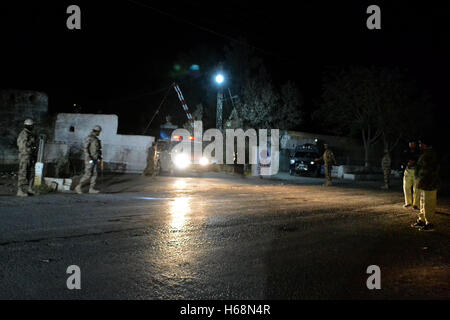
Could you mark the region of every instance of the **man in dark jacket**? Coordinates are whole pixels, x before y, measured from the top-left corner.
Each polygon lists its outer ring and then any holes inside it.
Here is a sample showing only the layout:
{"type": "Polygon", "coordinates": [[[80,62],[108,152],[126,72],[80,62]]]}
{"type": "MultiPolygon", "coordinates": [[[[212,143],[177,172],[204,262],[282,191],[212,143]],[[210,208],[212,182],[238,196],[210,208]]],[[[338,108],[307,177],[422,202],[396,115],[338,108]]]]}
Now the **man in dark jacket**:
{"type": "Polygon", "coordinates": [[[439,184],[439,163],[436,154],[427,140],[420,140],[419,147],[423,152],[417,162],[414,173],[417,180],[417,185],[420,195],[420,210],[417,222],[411,226],[416,227],[422,230],[431,230],[432,226],[427,219],[436,211],[437,191],[439,184]]]}

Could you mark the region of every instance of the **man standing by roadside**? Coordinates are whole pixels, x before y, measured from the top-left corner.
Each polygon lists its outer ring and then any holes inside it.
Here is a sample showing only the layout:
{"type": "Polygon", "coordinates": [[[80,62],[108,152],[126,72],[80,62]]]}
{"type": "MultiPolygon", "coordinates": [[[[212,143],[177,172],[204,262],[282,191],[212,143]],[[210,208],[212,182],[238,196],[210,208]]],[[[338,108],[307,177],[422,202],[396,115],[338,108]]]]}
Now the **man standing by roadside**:
{"type": "Polygon", "coordinates": [[[332,180],[331,173],[333,164],[334,165],[336,165],[334,154],[329,148],[328,144],[324,144],[324,148],[325,150],[322,159],[319,158],[314,160],[317,162],[321,160],[323,160],[325,167],[325,172],[326,182],[323,186],[331,186],[332,184],[332,180]]]}
{"type": "Polygon", "coordinates": [[[157,150],[157,146],[155,142],[153,142],[151,147],[149,149],[147,159],[147,165],[145,169],[143,174],[146,176],[150,176],[153,177],[156,175],[157,159],[157,154],[158,154],[157,150]]]}
{"type": "Polygon", "coordinates": [[[409,149],[404,152],[404,158],[403,165],[405,168],[403,179],[403,186],[405,203],[404,206],[405,208],[413,206],[414,210],[419,210],[419,193],[417,189],[417,183],[414,172],[417,161],[421,153],[417,149],[416,142],[412,141],[409,144],[409,149]]]}
{"type": "Polygon", "coordinates": [[[437,191],[439,183],[439,165],[436,154],[427,140],[421,140],[419,146],[423,153],[418,160],[415,169],[415,176],[417,180],[417,187],[420,193],[420,210],[417,222],[412,225],[413,227],[417,227],[421,230],[430,230],[434,229],[427,219],[431,214],[435,213],[437,198],[437,191]]]}
{"type": "Polygon", "coordinates": [[[102,159],[102,148],[100,139],[97,137],[100,135],[102,128],[96,124],[93,129],[91,134],[86,138],[84,147],[85,163],[85,168],[84,174],[80,181],[75,190],[78,194],[82,194],[81,188],[85,185],[87,181],[90,181],[90,186],[89,193],[94,194],[100,193],[94,188],[96,183],[97,175],[97,168],[99,163],[102,159]]]}
{"type": "Polygon", "coordinates": [[[19,159],[18,184],[18,189],[17,196],[21,197],[25,197],[29,195],[33,195],[34,193],[32,189],[33,183],[35,166],[37,154],[37,148],[36,139],[33,133],[34,123],[32,119],[27,119],[24,123],[24,128],[19,135],[17,139],[17,144],[19,151],[18,157],[19,159]]]}
{"type": "Polygon", "coordinates": [[[390,188],[390,184],[391,164],[391,160],[388,149],[385,149],[384,151],[384,155],[382,159],[381,164],[383,172],[384,178],[384,186],[380,187],[383,189],[387,189],[386,190],[390,188]]]}

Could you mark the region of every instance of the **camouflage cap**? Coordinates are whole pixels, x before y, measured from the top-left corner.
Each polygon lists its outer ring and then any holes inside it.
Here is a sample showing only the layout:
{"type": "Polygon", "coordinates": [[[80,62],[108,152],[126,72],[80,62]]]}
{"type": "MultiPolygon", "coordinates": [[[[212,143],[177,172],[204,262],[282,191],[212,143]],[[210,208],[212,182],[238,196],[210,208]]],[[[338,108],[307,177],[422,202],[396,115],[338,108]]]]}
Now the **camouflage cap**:
{"type": "Polygon", "coordinates": [[[34,125],[34,121],[31,119],[27,119],[24,121],[24,125],[28,126],[32,126],[34,125]]]}
{"type": "Polygon", "coordinates": [[[97,132],[101,132],[102,130],[101,126],[97,125],[93,127],[93,131],[97,132]]]}

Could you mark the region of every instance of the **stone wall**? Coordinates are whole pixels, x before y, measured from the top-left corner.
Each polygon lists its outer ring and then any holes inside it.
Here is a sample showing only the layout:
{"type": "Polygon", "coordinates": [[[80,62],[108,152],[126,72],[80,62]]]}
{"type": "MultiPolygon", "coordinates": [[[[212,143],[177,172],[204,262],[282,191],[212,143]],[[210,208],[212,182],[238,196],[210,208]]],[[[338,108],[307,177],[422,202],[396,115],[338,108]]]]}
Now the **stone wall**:
{"type": "Polygon", "coordinates": [[[25,119],[30,118],[36,122],[36,126],[38,130],[43,124],[47,125],[48,115],[48,98],[46,94],[41,92],[25,90],[2,90],[0,93],[0,166],[16,166],[18,162],[17,148],[16,144],[17,136],[23,128],[23,123],[25,119]]]}

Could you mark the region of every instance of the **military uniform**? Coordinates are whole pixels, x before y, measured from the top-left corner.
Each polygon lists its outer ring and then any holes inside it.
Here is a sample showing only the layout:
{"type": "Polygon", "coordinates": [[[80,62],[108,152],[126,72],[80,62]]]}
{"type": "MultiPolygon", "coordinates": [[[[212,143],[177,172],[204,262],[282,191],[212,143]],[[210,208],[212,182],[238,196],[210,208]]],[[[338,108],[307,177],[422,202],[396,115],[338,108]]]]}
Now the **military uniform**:
{"type": "Polygon", "coordinates": [[[405,169],[403,179],[403,186],[405,202],[405,206],[409,206],[413,205],[415,207],[419,206],[420,197],[419,193],[417,189],[417,181],[415,177],[415,165],[420,155],[418,151],[413,151],[409,150],[404,153],[404,165],[405,169]]]}
{"type": "Polygon", "coordinates": [[[157,154],[156,145],[153,145],[149,150],[147,160],[147,165],[144,171],[144,175],[147,176],[155,176],[157,167],[157,162],[156,164],[157,158],[157,154]]]}
{"type": "Polygon", "coordinates": [[[36,161],[37,151],[36,139],[30,129],[24,128],[19,135],[17,139],[17,144],[19,151],[19,160],[18,183],[18,196],[26,196],[27,192],[32,193],[32,188],[34,176],[34,166],[36,161]]]}
{"type": "Polygon", "coordinates": [[[90,180],[90,186],[89,193],[98,193],[98,191],[94,189],[96,183],[97,175],[97,170],[99,162],[102,158],[102,148],[100,139],[93,133],[86,138],[84,146],[85,165],[84,174],[81,179],[79,184],[76,189],[77,193],[81,193],[81,188],[90,180]]]}
{"type": "Polygon", "coordinates": [[[326,149],[323,155],[323,159],[325,166],[325,176],[327,181],[326,184],[328,186],[332,184],[332,179],[331,174],[332,170],[332,166],[336,164],[335,158],[333,153],[330,149],[326,149]]]}
{"type": "Polygon", "coordinates": [[[430,148],[425,150],[423,154],[420,157],[415,168],[415,175],[417,179],[417,185],[420,195],[420,205],[419,220],[427,224],[428,224],[427,216],[434,213],[436,208],[437,195],[437,191],[439,184],[439,169],[440,167],[435,152],[430,148]]]}
{"type": "Polygon", "coordinates": [[[383,172],[384,178],[384,184],[383,188],[385,189],[389,189],[390,185],[391,164],[391,160],[390,156],[388,152],[385,152],[385,154],[382,159],[381,164],[383,172]]]}

